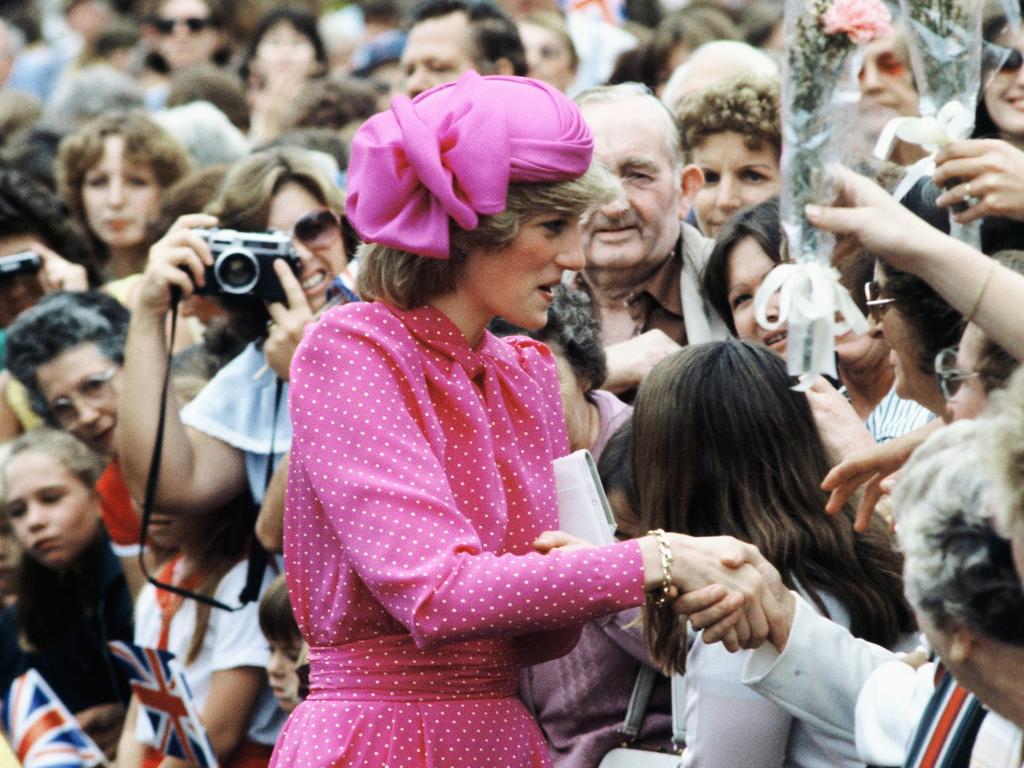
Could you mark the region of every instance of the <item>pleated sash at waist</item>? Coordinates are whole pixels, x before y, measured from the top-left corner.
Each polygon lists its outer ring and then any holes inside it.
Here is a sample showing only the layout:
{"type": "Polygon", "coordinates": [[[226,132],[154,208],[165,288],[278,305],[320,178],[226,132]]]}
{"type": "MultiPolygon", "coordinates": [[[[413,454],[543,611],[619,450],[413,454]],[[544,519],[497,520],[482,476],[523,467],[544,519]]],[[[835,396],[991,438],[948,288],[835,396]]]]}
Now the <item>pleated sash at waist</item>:
{"type": "Polygon", "coordinates": [[[511,642],[505,638],[456,642],[419,650],[409,635],[387,635],[335,647],[311,647],[309,652],[310,672],[310,700],[393,701],[440,701],[456,699],[488,699],[515,695],[520,668],[512,663],[511,642]]]}

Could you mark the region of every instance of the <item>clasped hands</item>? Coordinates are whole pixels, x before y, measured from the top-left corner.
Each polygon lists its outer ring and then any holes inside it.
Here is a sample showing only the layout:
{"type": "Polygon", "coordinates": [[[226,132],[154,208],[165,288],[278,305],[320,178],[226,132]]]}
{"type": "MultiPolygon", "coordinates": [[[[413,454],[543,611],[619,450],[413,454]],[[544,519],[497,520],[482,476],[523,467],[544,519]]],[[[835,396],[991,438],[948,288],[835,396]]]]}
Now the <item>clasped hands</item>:
{"type": "MultiPolygon", "coordinates": [[[[679,592],[671,602],[676,614],[687,616],[694,629],[703,631],[702,637],[706,643],[722,642],[729,651],[758,647],[768,640],[781,652],[787,641],[795,610],[795,598],[783,583],[777,570],[764,558],[756,547],[727,536],[699,537],[669,532],[667,536],[672,552],[671,578],[673,587],[679,592]]],[[[657,545],[652,535],[638,539],[645,566],[645,587],[661,586],[661,568],[657,545]]],[[[534,549],[543,553],[555,550],[568,551],[592,546],[561,531],[547,531],[534,542],[534,549]]]]}

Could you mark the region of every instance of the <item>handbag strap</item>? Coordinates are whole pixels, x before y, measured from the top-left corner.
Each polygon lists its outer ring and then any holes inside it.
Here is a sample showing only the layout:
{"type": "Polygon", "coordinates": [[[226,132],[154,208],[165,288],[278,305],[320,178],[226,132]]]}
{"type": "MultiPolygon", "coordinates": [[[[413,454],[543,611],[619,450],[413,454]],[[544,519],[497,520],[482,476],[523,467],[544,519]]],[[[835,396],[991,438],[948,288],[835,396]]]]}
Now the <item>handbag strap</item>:
{"type": "MultiPolygon", "coordinates": [[[[644,720],[654,684],[660,673],[645,664],[640,665],[627,708],[625,719],[620,730],[628,745],[636,739],[644,720]]],[[[685,715],[686,681],[685,676],[680,674],[672,674],[671,679],[672,725],[672,742],[675,749],[680,750],[685,746],[685,715]]]]}

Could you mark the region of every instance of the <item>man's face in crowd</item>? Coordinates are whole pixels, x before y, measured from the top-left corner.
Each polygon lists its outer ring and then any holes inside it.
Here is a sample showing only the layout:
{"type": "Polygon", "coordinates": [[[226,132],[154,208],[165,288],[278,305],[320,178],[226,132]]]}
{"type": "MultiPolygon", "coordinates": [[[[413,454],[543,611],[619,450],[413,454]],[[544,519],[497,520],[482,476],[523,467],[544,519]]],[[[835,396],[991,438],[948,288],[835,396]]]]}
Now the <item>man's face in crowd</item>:
{"type": "Polygon", "coordinates": [[[651,98],[639,97],[633,100],[585,104],[580,108],[595,137],[595,158],[619,178],[619,195],[583,221],[583,244],[588,269],[630,269],[662,261],[673,249],[680,232],[680,220],[688,213],[689,203],[682,195],[682,165],[670,155],[669,132],[673,128],[662,107],[651,98]]]}
{"type": "Polygon", "coordinates": [[[475,44],[469,19],[465,13],[457,11],[447,15],[429,18],[419,22],[410,30],[401,60],[403,71],[405,75],[405,92],[411,97],[436,86],[457,80],[464,71],[475,67],[475,44]]]}

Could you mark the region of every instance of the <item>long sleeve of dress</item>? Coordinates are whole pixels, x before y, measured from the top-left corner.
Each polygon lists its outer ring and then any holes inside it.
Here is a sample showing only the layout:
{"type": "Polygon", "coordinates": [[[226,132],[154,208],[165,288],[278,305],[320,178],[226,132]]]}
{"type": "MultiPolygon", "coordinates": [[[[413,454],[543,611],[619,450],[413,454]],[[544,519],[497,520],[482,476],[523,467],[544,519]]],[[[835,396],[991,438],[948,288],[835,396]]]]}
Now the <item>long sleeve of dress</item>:
{"type": "Polygon", "coordinates": [[[392,631],[408,631],[419,648],[438,642],[498,635],[521,635],[566,626],[642,602],[642,564],[635,541],[575,552],[533,553],[529,543],[543,530],[557,528],[552,460],[568,451],[552,357],[545,347],[523,339],[511,343],[488,336],[477,350],[470,349],[455,326],[435,309],[402,313],[379,304],[349,305],[327,314],[304,339],[293,364],[290,406],[294,430],[287,502],[286,553],[296,615],[315,644],[330,645],[392,631]]]}

